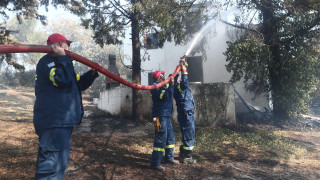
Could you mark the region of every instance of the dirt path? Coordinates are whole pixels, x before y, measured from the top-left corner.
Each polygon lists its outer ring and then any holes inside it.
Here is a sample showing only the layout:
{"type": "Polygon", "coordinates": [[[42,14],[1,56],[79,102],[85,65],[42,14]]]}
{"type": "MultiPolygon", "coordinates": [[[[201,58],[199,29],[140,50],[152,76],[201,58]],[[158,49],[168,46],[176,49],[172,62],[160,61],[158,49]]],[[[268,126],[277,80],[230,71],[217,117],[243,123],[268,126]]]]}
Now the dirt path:
{"type": "MultiPolygon", "coordinates": [[[[195,164],[181,164],[176,166],[164,165],[166,172],[155,172],[149,168],[153,139],[153,128],[151,122],[144,125],[135,125],[127,120],[109,116],[103,112],[99,111],[93,104],[84,97],[84,103],[86,112],[86,116],[83,120],[82,125],[76,128],[72,136],[72,143],[69,167],[68,168],[64,180],[137,179],[289,179],[320,179],[320,169],[319,165],[320,155],[320,133],[316,131],[302,132],[304,131],[291,131],[278,129],[277,131],[288,135],[291,140],[304,144],[308,144],[311,148],[310,153],[300,152],[305,156],[301,157],[288,157],[288,159],[280,162],[276,161],[265,161],[261,160],[264,155],[253,154],[247,149],[239,147],[231,147],[227,149],[225,154],[201,153],[203,154],[195,153],[195,157],[198,159],[199,163],[195,164]]],[[[0,179],[32,179],[34,175],[37,152],[37,137],[34,132],[32,121],[32,117],[34,97],[34,92],[33,88],[20,88],[18,89],[0,89],[0,179]]]]}

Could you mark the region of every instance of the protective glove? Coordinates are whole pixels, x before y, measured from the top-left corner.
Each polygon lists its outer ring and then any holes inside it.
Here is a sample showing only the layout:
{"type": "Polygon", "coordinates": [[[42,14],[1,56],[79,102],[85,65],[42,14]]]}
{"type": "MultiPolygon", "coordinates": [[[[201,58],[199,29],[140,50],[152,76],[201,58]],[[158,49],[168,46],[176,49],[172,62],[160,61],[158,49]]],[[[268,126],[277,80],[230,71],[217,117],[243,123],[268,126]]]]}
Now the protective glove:
{"type": "Polygon", "coordinates": [[[188,73],[186,68],[183,64],[182,66],[182,70],[181,71],[183,75],[188,75],[188,73]]]}
{"type": "Polygon", "coordinates": [[[180,63],[183,63],[181,64],[187,67],[188,67],[188,64],[185,57],[183,57],[182,59],[181,57],[180,63]]]}
{"type": "Polygon", "coordinates": [[[179,75],[178,73],[174,78],[174,82],[177,83],[178,83],[178,79],[179,75]]]}
{"type": "Polygon", "coordinates": [[[160,125],[159,117],[154,117],[153,120],[154,125],[155,129],[155,132],[158,133],[161,128],[161,123],[160,125]]]}
{"type": "Polygon", "coordinates": [[[170,79],[169,84],[173,85],[174,83],[174,79],[171,74],[169,75],[170,79]]]}

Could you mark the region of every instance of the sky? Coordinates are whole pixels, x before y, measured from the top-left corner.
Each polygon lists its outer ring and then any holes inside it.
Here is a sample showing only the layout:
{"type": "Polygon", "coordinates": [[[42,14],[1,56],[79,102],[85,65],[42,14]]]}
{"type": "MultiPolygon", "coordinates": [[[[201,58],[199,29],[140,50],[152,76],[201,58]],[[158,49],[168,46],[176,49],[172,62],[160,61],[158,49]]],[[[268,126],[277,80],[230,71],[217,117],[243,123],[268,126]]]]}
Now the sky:
{"type": "Polygon", "coordinates": [[[49,6],[48,12],[46,12],[44,7],[40,7],[39,10],[39,14],[45,15],[50,20],[58,19],[68,16],[68,17],[71,16],[72,18],[76,18],[79,19],[78,17],[72,14],[68,11],[63,8],[59,7],[56,9],[55,7],[51,6],[49,6]]]}
{"type": "MultiPolygon", "coordinates": [[[[73,19],[79,19],[79,17],[72,14],[68,11],[63,8],[62,8],[58,6],[58,8],[52,7],[54,6],[49,6],[48,13],[43,6],[40,6],[38,12],[39,14],[47,16],[48,23],[49,22],[55,20],[59,20],[60,18],[71,17],[73,19]]],[[[15,17],[15,12],[10,12],[6,11],[6,12],[9,16],[9,19],[15,17]]],[[[2,23],[1,19],[0,18],[0,23],[2,23]]]]}
{"type": "MultiPolygon", "coordinates": [[[[39,10],[39,14],[47,16],[48,23],[49,22],[59,20],[59,19],[69,17],[76,20],[80,20],[80,18],[79,17],[72,14],[68,11],[63,8],[56,8],[52,6],[50,6],[47,12],[44,7],[40,7],[39,10]]],[[[41,27],[41,23],[39,23],[40,28],[41,27]]]]}
{"type": "MultiPolygon", "coordinates": [[[[40,7],[38,12],[39,14],[47,16],[47,22],[49,23],[53,21],[57,21],[62,18],[70,17],[75,20],[80,20],[79,17],[78,17],[74,15],[62,8],[56,8],[52,6],[50,6],[48,12],[46,12],[44,7],[40,7]]],[[[38,28],[43,31],[46,31],[46,26],[43,26],[39,20],[38,23],[38,28]]],[[[15,18],[15,12],[6,12],[9,16],[9,21],[11,18],[15,18]]],[[[25,65],[25,66],[27,70],[32,69],[27,65],[25,65]]],[[[0,18],[0,24],[3,23],[3,19],[0,18]]]]}

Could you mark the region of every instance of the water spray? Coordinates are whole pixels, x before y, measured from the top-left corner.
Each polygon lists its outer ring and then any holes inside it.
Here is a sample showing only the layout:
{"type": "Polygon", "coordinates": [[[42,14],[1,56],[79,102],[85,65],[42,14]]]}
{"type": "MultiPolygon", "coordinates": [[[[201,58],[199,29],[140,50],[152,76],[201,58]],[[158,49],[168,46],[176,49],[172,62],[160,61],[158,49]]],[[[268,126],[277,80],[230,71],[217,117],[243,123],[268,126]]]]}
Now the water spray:
{"type": "Polygon", "coordinates": [[[210,20],[212,21],[209,21],[206,25],[202,27],[200,31],[196,33],[196,34],[191,42],[190,46],[186,52],[184,56],[186,57],[189,56],[189,55],[193,49],[197,46],[199,42],[204,36],[205,32],[209,30],[209,29],[212,25],[214,21],[215,20],[210,20]]]}

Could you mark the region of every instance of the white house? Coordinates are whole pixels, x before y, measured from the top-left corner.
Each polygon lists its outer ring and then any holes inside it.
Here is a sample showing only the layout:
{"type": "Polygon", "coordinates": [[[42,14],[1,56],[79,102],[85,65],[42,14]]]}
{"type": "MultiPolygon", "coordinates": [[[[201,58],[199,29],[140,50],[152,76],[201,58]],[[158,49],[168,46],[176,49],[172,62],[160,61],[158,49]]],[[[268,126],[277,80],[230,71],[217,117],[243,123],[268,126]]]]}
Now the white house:
{"type": "MultiPolygon", "coordinates": [[[[207,60],[202,62],[203,71],[198,73],[203,73],[203,83],[219,83],[221,82],[228,83],[231,77],[231,73],[227,72],[225,65],[227,64],[226,57],[222,54],[226,51],[227,45],[227,41],[230,41],[230,34],[233,34],[232,30],[233,28],[218,20],[214,21],[209,23],[211,24],[207,27],[211,31],[210,35],[208,43],[207,54],[207,60]]],[[[160,70],[166,72],[166,77],[173,72],[178,64],[180,59],[186,52],[190,47],[191,41],[189,43],[183,46],[178,46],[173,43],[166,43],[162,49],[159,48],[155,49],[148,49],[147,52],[150,56],[150,61],[142,61],[142,66],[141,64],[143,70],[150,70],[152,73],[156,70],[160,70]]],[[[236,90],[245,101],[249,105],[254,107],[258,109],[263,109],[263,107],[269,107],[268,101],[264,98],[261,98],[253,100],[254,95],[246,91],[242,82],[238,82],[233,85],[236,90]]],[[[132,53],[130,36],[129,32],[124,42],[124,53],[126,57],[131,57],[132,53]]],[[[141,77],[141,81],[143,85],[148,85],[148,72],[142,72],[141,77]]],[[[241,106],[242,102],[241,102],[236,95],[236,105],[241,106]]],[[[131,60],[127,58],[125,62],[131,65],[131,60]]],[[[145,51],[141,51],[142,56],[145,51]]],[[[240,108],[235,110],[241,111],[240,108]]],[[[200,54],[195,56],[201,56],[200,54]]],[[[243,110],[243,106],[241,109],[243,110]]]]}
{"type": "MultiPolygon", "coordinates": [[[[230,32],[232,35],[232,28],[221,21],[215,20],[204,26],[207,30],[211,30],[208,36],[208,45],[206,50],[207,56],[207,60],[204,61],[201,54],[196,54],[195,56],[200,63],[196,69],[193,69],[193,75],[199,73],[202,78],[200,78],[203,84],[218,83],[229,83],[229,79],[231,78],[231,74],[227,71],[225,65],[227,64],[226,57],[222,54],[226,51],[227,43],[230,39],[230,32]]],[[[188,44],[184,45],[178,46],[173,43],[165,43],[163,48],[149,49],[148,48],[147,53],[150,57],[150,61],[142,61],[141,68],[144,70],[150,70],[142,72],[141,77],[141,85],[149,85],[150,74],[156,70],[166,71],[166,77],[173,72],[179,63],[181,57],[192,47],[193,43],[191,40],[188,44]]],[[[234,87],[241,97],[234,95],[234,90],[231,91],[229,86],[226,91],[230,99],[226,101],[226,103],[229,109],[224,112],[229,117],[235,121],[235,115],[231,112],[240,111],[247,111],[246,105],[249,105],[258,109],[263,109],[263,107],[268,107],[268,101],[262,98],[252,101],[253,94],[245,92],[243,82],[239,82],[230,86],[233,90],[234,87]],[[233,96],[229,96],[231,92],[233,96]]],[[[131,113],[130,95],[130,90],[121,90],[113,89],[115,90],[103,92],[100,94],[100,98],[98,102],[98,107],[111,113],[112,114],[122,114],[131,113]],[[117,103],[117,107],[113,105],[117,103]]],[[[131,65],[132,49],[130,31],[128,29],[124,43],[123,49],[125,57],[125,64],[131,65]]],[[[141,57],[144,57],[145,50],[141,49],[141,57]]],[[[219,102],[219,100],[215,99],[211,101],[219,102]]],[[[189,60],[189,65],[192,64],[192,60],[189,60]]],[[[212,106],[212,104],[207,104],[206,106],[212,106]]],[[[150,106],[150,102],[145,102],[150,106]]]]}

